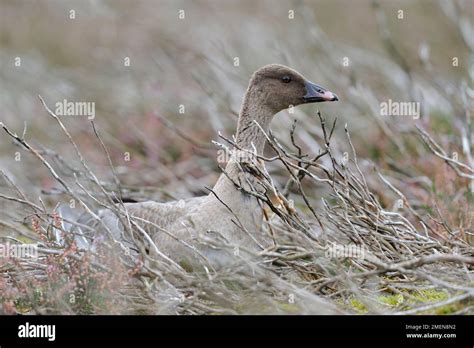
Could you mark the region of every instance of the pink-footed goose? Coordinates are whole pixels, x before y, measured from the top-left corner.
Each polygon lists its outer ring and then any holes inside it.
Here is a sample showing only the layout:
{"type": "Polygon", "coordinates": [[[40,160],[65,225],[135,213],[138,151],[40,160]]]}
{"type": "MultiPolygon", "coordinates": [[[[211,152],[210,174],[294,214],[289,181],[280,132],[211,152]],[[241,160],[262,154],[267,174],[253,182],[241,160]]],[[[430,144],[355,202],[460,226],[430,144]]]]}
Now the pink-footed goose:
{"type": "MultiPolygon", "coordinates": [[[[225,168],[226,174],[221,174],[210,195],[165,203],[160,203],[151,201],[139,203],[126,203],[125,207],[131,216],[150,221],[153,225],[145,223],[139,224],[152,238],[160,252],[182,265],[191,266],[202,264],[197,259],[204,257],[214,266],[225,265],[236,255],[240,257],[243,253],[235,253],[236,249],[259,251],[260,229],[263,219],[262,209],[257,199],[239,190],[234,183],[244,176],[252,176],[248,173],[244,174],[237,163],[231,160],[225,168]],[[232,246],[227,250],[214,248],[208,244],[209,239],[232,246]]],[[[261,129],[267,131],[274,115],[283,109],[300,104],[338,100],[336,95],[309,81],[296,71],[282,65],[272,64],[261,67],[252,75],[241,106],[235,140],[238,147],[263,155],[266,139],[261,129]]],[[[117,217],[109,211],[103,211],[101,215],[103,220],[113,232],[124,231],[117,217]]]]}

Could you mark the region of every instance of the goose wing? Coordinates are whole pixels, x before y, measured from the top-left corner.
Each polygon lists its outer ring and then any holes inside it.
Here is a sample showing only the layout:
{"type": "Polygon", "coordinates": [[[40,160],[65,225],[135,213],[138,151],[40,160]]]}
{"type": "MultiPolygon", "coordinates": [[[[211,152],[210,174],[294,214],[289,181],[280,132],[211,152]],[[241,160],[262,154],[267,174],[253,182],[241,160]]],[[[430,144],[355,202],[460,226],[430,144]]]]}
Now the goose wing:
{"type": "MultiPolygon", "coordinates": [[[[152,237],[164,229],[170,232],[174,232],[175,223],[179,220],[185,218],[196,211],[202,205],[206,198],[205,196],[164,203],[149,201],[138,203],[125,203],[124,206],[127,213],[130,217],[133,217],[135,222],[152,237]]],[[[103,222],[110,228],[117,239],[124,230],[122,223],[112,211],[111,210],[101,211],[100,216],[103,222]]],[[[122,221],[127,222],[126,216],[123,216],[122,221]]]]}

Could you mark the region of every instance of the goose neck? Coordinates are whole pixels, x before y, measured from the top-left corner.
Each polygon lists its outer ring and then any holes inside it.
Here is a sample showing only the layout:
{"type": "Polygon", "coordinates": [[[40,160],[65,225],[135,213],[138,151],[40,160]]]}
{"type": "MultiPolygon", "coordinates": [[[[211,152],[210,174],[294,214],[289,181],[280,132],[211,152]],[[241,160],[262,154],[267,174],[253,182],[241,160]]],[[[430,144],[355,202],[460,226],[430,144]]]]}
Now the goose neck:
{"type": "Polygon", "coordinates": [[[256,150],[257,154],[262,155],[266,141],[266,138],[264,132],[268,132],[269,125],[274,113],[271,109],[262,104],[257,101],[252,103],[253,99],[246,96],[240,113],[236,135],[236,142],[238,147],[244,149],[252,150],[252,151],[256,150]]]}

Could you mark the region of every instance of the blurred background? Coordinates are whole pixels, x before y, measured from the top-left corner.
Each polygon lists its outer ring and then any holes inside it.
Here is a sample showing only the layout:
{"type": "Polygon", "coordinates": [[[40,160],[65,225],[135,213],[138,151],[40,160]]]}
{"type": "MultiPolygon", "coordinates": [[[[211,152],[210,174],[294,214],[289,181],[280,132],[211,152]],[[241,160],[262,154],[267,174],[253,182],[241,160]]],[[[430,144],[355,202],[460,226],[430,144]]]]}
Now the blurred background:
{"type": "MultiPolygon", "coordinates": [[[[44,108],[38,94],[53,112],[59,102],[93,103],[96,112],[93,125],[87,116],[59,116],[85,161],[106,190],[137,201],[149,200],[166,201],[206,194],[220,174],[217,146],[211,142],[234,135],[240,104],[251,74],[262,65],[273,63],[286,64],[339,96],[339,102],[298,106],[292,115],[287,109],[276,116],[270,127],[282,145],[295,152],[289,133],[296,119],[295,140],[311,158],[326,146],[317,111],[326,119],[328,129],[338,119],[330,146],[337,162],[355,158],[344,130],[346,125],[357,153],[360,175],[381,207],[382,215],[397,216],[415,230],[400,243],[378,254],[389,263],[438,252],[471,255],[474,242],[474,182],[469,179],[473,173],[474,59],[474,0],[308,0],[106,1],[80,0],[68,1],[0,0],[0,122],[30,145],[73,190],[69,195],[41,161],[0,128],[0,241],[39,242],[53,249],[48,255],[27,264],[10,264],[9,258],[0,258],[0,313],[223,313],[230,308],[235,313],[326,313],[319,297],[352,313],[382,313],[407,310],[409,314],[425,310],[426,303],[435,303],[429,314],[472,313],[472,275],[466,264],[435,264],[430,270],[431,277],[444,279],[442,283],[390,272],[322,292],[318,284],[336,274],[350,274],[363,270],[359,264],[319,257],[300,257],[291,265],[305,276],[284,284],[256,281],[264,287],[254,287],[255,276],[228,279],[249,282],[248,290],[220,285],[220,280],[186,276],[190,285],[174,284],[174,291],[155,291],[156,304],[124,305],[122,291],[137,274],[113,265],[111,274],[88,272],[88,254],[65,258],[76,246],[58,247],[53,234],[63,221],[58,206],[83,209],[73,198],[80,197],[93,212],[103,206],[104,194],[95,184],[59,123],[44,108]],[[419,114],[384,113],[381,106],[390,103],[417,103],[419,114]],[[287,295],[300,285],[312,291],[298,291],[300,301],[297,308],[287,303],[287,295]],[[176,288],[191,296],[181,308],[177,301],[176,288]],[[121,184],[117,185],[101,140],[106,148],[121,184]],[[417,127],[425,132],[425,140],[445,158],[435,155],[423,140],[417,127]],[[205,295],[200,303],[202,288],[217,305],[210,306],[205,295]],[[70,303],[69,294],[75,294],[80,301],[70,303]],[[428,234],[432,242],[423,242],[428,234]],[[371,307],[374,301],[382,307],[371,307]]],[[[389,239],[376,239],[378,228],[395,226],[394,220],[379,220],[379,209],[367,219],[364,211],[354,210],[348,219],[345,197],[356,197],[348,189],[344,196],[330,189],[331,184],[305,178],[302,183],[308,201],[322,220],[317,221],[297,190],[289,192],[298,213],[315,231],[325,224],[339,244],[354,236],[343,224],[365,228],[365,235],[378,250],[379,240],[390,246],[389,239]]],[[[276,186],[283,189],[290,176],[281,163],[271,162],[266,165],[276,186]]],[[[275,228],[277,237],[300,250],[316,250],[315,245],[275,228]]],[[[293,269],[285,263],[272,270],[285,274],[293,269]]],[[[332,168],[327,155],[319,161],[332,168]]],[[[132,285],[130,299],[137,298],[132,285]]]]}
{"type": "MultiPolygon", "coordinates": [[[[471,198],[467,179],[456,177],[453,171],[429,153],[417,137],[415,124],[427,129],[449,154],[455,152],[460,160],[468,162],[472,147],[473,82],[474,68],[473,1],[400,0],[396,1],[341,0],[285,1],[163,1],[66,1],[0,0],[0,88],[1,103],[0,120],[20,135],[26,127],[25,139],[55,161],[62,157],[73,167],[78,164],[74,150],[56,122],[45,111],[37,95],[54,111],[56,102],[95,102],[95,122],[124,186],[129,186],[138,200],[148,198],[165,200],[203,194],[205,186],[212,186],[220,172],[216,160],[217,149],[210,140],[219,140],[218,132],[230,137],[235,130],[240,103],[251,73],[264,64],[277,63],[289,65],[313,81],[338,94],[340,102],[298,107],[294,114],[284,111],[274,119],[271,127],[284,143],[290,144],[288,132],[294,119],[298,120],[297,139],[309,153],[317,153],[323,144],[315,111],[320,110],[329,122],[338,119],[333,145],[341,155],[349,149],[337,140],[344,136],[344,123],[348,126],[356,149],[370,181],[374,164],[392,178],[395,185],[404,189],[417,206],[423,207],[436,196],[440,205],[455,206],[452,219],[469,213],[471,198]],[[416,120],[409,116],[381,116],[379,104],[390,99],[397,102],[420,102],[422,116],[416,120]],[[449,189],[443,196],[437,197],[436,187],[449,189]]],[[[32,156],[21,150],[2,130],[0,141],[0,167],[34,200],[40,195],[52,207],[61,199],[54,195],[57,185],[47,170],[32,156]]],[[[110,180],[111,174],[104,154],[87,117],[63,116],[63,121],[90,165],[102,180],[110,180]]],[[[380,188],[380,198],[390,207],[396,199],[380,188]]],[[[11,186],[2,181],[0,191],[10,190],[11,186]]],[[[317,187],[311,187],[314,197],[320,195],[317,187]]],[[[278,168],[269,168],[278,178],[278,168]]],[[[7,208],[11,202],[1,202],[7,208]]]]}

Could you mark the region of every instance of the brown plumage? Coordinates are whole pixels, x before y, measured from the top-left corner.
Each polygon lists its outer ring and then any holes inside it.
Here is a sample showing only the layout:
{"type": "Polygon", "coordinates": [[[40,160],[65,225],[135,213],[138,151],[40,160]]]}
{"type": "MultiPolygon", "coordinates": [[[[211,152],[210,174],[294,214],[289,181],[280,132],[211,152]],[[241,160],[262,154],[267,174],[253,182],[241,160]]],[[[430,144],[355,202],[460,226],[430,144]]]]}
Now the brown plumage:
{"type": "MultiPolygon", "coordinates": [[[[161,252],[181,264],[197,266],[200,258],[204,257],[214,266],[228,265],[236,257],[242,257],[246,250],[258,251],[265,243],[265,236],[261,235],[262,209],[257,199],[239,191],[232,181],[238,182],[255,181],[251,174],[242,172],[235,161],[230,161],[225,169],[226,174],[221,174],[210,195],[177,202],[160,203],[156,202],[126,203],[125,206],[131,216],[151,221],[155,226],[145,223],[141,224],[150,235],[161,252]],[[208,244],[209,239],[229,246],[229,248],[215,249],[208,244]],[[237,254],[235,247],[242,251],[237,254]],[[194,246],[198,252],[193,251],[194,246]]],[[[265,138],[256,121],[266,132],[274,115],[283,109],[305,103],[337,100],[337,96],[308,81],[299,73],[283,65],[271,64],[258,69],[252,76],[241,106],[236,135],[236,142],[238,147],[262,154],[265,144],[265,138]]],[[[123,231],[118,220],[112,213],[105,211],[100,213],[108,226],[115,231],[123,231]]]]}

